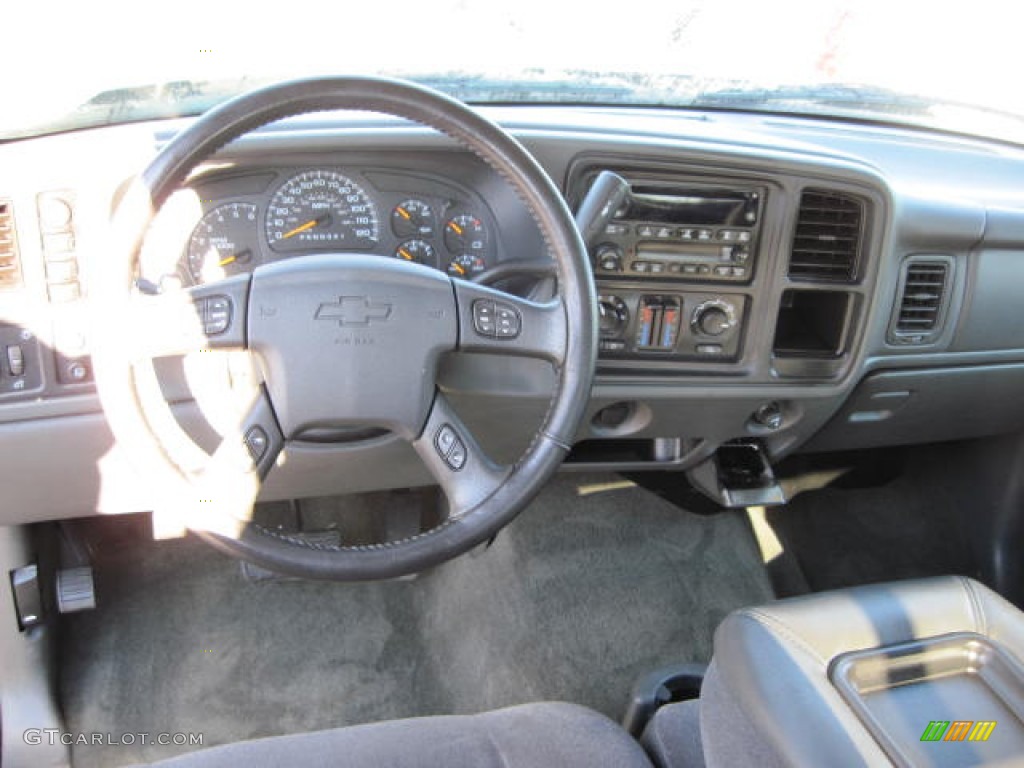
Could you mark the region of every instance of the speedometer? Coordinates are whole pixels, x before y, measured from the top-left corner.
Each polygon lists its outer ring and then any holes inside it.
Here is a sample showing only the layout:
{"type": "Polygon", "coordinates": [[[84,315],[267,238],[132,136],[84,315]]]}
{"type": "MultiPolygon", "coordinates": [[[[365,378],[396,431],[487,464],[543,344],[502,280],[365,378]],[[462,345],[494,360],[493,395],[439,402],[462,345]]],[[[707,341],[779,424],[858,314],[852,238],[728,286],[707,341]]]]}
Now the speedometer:
{"type": "Polygon", "coordinates": [[[265,228],[266,237],[272,249],[279,252],[322,250],[351,250],[376,246],[379,236],[379,224],[376,209],[371,199],[361,187],[351,179],[337,172],[328,170],[310,170],[290,178],[275,192],[268,207],[265,228]]]}

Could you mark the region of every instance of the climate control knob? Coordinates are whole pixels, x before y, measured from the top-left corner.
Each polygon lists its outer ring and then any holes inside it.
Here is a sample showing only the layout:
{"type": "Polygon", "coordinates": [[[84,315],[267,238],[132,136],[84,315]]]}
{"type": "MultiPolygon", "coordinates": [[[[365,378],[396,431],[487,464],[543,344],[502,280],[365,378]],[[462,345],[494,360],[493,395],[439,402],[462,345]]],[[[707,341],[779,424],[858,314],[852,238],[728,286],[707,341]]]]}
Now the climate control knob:
{"type": "Polygon", "coordinates": [[[718,337],[729,331],[735,324],[735,312],[732,306],[724,301],[712,300],[699,305],[694,311],[691,323],[693,330],[698,334],[711,337],[718,337]]]}
{"type": "Polygon", "coordinates": [[[623,253],[619,247],[611,244],[605,244],[598,248],[595,255],[595,262],[601,270],[609,272],[621,272],[623,268],[623,253]]]}
{"type": "Polygon", "coordinates": [[[623,300],[616,296],[599,296],[598,302],[600,334],[602,338],[618,338],[622,336],[628,323],[629,311],[623,300]]]}

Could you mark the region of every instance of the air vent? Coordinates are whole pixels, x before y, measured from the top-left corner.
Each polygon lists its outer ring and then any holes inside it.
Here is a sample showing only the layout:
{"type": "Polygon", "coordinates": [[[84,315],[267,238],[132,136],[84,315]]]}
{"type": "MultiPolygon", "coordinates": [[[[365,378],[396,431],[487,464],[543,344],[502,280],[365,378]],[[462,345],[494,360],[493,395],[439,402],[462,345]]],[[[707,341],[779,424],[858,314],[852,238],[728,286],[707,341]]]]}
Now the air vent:
{"type": "Polygon", "coordinates": [[[796,279],[838,282],[852,282],[856,276],[862,229],[863,206],[860,200],[834,192],[818,190],[806,190],[802,195],[790,259],[789,276],[796,279]]]}
{"type": "Polygon", "coordinates": [[[950,265],[948,261],[935,259],[914,259],[906,263],[901,283],[901,291],[894,331],[900,343],[923,343],[929,340],[940,328],[945,302],[950,265]]]}
{"type": "Polygon", "coordinates": [[[21,287],[22,282],[12,204],[7,200],[0,200],[0,292],[21,287]]]}

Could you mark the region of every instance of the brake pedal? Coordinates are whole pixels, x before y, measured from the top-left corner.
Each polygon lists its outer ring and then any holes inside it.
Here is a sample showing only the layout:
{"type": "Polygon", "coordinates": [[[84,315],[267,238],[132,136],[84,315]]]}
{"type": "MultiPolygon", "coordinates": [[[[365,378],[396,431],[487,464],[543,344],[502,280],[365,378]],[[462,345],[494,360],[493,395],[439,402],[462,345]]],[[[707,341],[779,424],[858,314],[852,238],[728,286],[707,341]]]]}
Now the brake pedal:
{"type": "Polygon", "coordinates": [[[96,597],[93,576],[93,570],[89,565],[70,568],[61,569],[56,572],[56,590],[57,606],[60,613],[65,614],[95,609],[96,605],[96,597]]]}

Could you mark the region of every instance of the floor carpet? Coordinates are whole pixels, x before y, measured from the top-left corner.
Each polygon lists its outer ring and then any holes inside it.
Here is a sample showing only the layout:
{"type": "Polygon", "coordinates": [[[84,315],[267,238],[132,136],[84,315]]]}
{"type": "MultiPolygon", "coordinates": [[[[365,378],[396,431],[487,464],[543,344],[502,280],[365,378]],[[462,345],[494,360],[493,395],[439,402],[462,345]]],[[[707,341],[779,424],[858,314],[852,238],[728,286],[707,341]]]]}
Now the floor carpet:
{"type": "MultiPolygon", "coordinates": [[[[742,511],[699,517],[612,475],[562,475],[555,480],[488,548],[470,553],[414,580],[352,585],[277,580],[254,582],[242,578],[238,564],[192,539],[109,548],[95,563],[99,609],[67,617],[62,639],[61,694],[69,731],[91,733],[202,733],[205,746],[257,737],[418,715],[473,712],[525,701],[568,699],[620,719],[632,684],[642,674],[668,663],[709,659],[713,629],[729,610],[773,597],[758,550],[742,511]]],[[[72,751],[75,766],[113,766],[150,761],[183,751],[184,747],[135,744],[79,746],[72,751]]]]}

